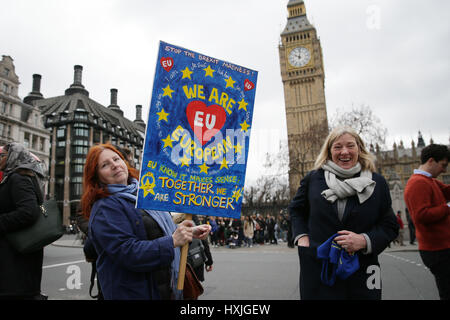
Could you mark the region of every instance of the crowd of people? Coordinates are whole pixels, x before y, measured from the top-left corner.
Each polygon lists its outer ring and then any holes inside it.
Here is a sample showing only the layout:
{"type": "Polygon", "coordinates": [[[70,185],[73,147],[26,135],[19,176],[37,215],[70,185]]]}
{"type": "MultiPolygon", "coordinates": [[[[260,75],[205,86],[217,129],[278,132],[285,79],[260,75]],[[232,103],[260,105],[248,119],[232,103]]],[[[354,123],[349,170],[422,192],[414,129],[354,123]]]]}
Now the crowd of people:
{"type": "MultiPolygon", "coordinates": [[[[126,156],[110,143],[91,147],[86,158],[80,213],[86,225],[88,239],[96,254],[95,263],[103,299],[183,299],[183,293],[176,287],[180,257],[180,248],[195,239],[205,240],[209,235],[212,246],[233,248],[286,242],[289,247],[297,246],[300,260],[300,293],[302,299],[381,299],[381,287],[368,288],[368,267],[379,266],[378,255],[395,240],[403,244],[403,221],[393,212],[388,184],[382,175],[376,173],[373,156],[369,153],[360,137],[352,128],[335,128],[327,137],[316,160],[314,169],[303,178],[297,192],[288,207],[288,211],[265,215],[257,213],[236,219],[198,215],[199,221],[195,223],[187,219],[176,225],[170,212],[135,209],[139,173],[128,162],[126,156]]],[[[27,228],[36,221],[40,213],[39,203],[45,196],[43,184],[47,179],[43,163],[19,143],[11,143],[0,148],[0,267],[0,299],[22,299],[39,300],[47,298],[40,292],[42,273],[43,249],[30,253],[21,253],[15,250],[5,237],[8,233],[27,228]]],[[[435,278],[441,300],[450,298],[450,186],[435,179],[446,170],[450,154],[448,146],[432,144],[421,150],[421,164],[408,181],[404,195],[410,232],[410,242],[417,236],[420,256],[435,278]]],[[[213,270],[211,256],[205,271],[213,270]]]]}
{"type": "Polygon", "coordinates": [[[272,244],[276,245],[280,242],[286,242],[293,248],[293,244],[289,241],[288,235],[290,226],[290,219],[286,213],[281,212],[277,215],[269,215],[264,216],[258,213],[250,215],[242,215],[240,219],[235,219],[223,217],[204,217],[204,221],[211,225],[210,242],[213,247],[226,247],[230,248],[247,247],[252,247],[256,245],[272,244]]]}

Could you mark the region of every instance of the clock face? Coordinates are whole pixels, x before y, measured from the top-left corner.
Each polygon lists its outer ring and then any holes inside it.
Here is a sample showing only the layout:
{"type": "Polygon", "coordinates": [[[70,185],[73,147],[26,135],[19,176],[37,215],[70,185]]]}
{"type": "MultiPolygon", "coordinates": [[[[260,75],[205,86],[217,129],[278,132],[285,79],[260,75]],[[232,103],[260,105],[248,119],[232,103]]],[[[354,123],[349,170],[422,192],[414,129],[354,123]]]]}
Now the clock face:
{"type": "Polygon", "coordinates": [[[288,59],[290,64],[294,67],[302,67],[306,65],[310,61],[311,57],[310,51],[307,48],[303,47],[296,47],[298,48],[294,48],[290,53],[288,59]]]}

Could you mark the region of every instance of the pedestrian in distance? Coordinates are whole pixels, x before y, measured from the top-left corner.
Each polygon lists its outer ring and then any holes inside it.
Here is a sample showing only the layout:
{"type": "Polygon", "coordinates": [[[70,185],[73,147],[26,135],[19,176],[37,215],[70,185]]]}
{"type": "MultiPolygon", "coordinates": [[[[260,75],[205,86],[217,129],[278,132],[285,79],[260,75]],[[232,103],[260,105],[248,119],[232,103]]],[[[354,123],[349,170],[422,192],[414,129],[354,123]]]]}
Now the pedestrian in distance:
{"type": "MultiPolygon", "coordinates": [[[[194,244],[200,247],[201,251],[202,252],[198,255],[203,258],[203,262],[198,266],[191,265],[197,277],[201,282],[205,281],[204,271],[209,272],[213,271],[213,260],[209,245],[207,239],[201,240],[193,240],[189,245],[189,251],[188,256],[191,252],[191,248],[194,244]]],[[[199,225],[201,222],[197,215],[193,215],[192,220],[195,225],[199,225]]],[[[189,256],[188,261],[189,263],[189,256]]]]}
{"type": "Polygon", "coordinates": [[[254,227],[254,223],[251,217],[249,216],[245,216],[244,227],[244,232],[245,242],[248,248],[249,247],[253,247],[254,227]]]}
{"type": "Polygon", "coordinates": [[[39,204],[44,198],[44,185],[46,177],[44,165],[22,145],[17,143],[10,143],[2,148],[0,152],[0,171],[4,172],[0,187],[0,299],[44,300],[48,298],[41,293],[41,287],[43,256],[43,249],[28,253],[20,253],[6,240],[6,234],[27,228],[37,221],[41,212],[39,204]]]}
{"type": "Polygon", "coordinates": [[[215,219],[215,217],[209,217],[209,224],[211,225],[210,240],[213,247],[218,247],[219,241],[219,227],[215,219]]]}
{"type": "Polygon", "coordinates": [[[367,150],[360,136],[351,128],[339,127],[329,133],[316,160],[314,169],[302,179],[298,191],[288,207],[291,218],[294,242],[298,247],[300,263],[300,299],[364,299],[377,300],[381,299],[381,281],[369,287],[369,277],[379,271],[378,256],[398,234],[398,226],[391,204],[389,188],[384,178],[376,173],[372,156],[367,150]],[[335,275],[341,266],[338,261],[333,264],[331,259],[327,260],[318,249],[328,245],[328,251],[347,258],[353,271],[346,274],[345,269],[341,269],[341,278],[335,275]]]}
{"type": "MultiPolygon", "coordinates": [[[[282,234],[282,238],[284,242],[288,242],[288,238],[287,236],[288,232],[292,232],[288,230],[291,230],[288,216],[282,209],[280,212],[282,218],[281,226],[282,234]]],[[[292,240],[291,241],[292,243],[292,240]]]]}
{"type": "Polygon", "coordinates": [[[138,172],[127,164],[118,150],[110,144],[104,144],[91,147],[86,158],[83,180],[83,192],[81,203],[83,214],[89,218],[89,237],[93,243],[98,256],[97,263],[97,270],[101,288],[105,300],[117,300],[128,299],[139,300],[182,299],[182,292],[177,287],[180,252],[179,248],[194,238],[205,239],[210,231],[210,225],[194,226],[193,222],[189,220],[184,221],[176,227],[169,212],[135,209],[138,186],[138,172]]]}
{"type": "Polygon", "coordinates": [[[217,235],[220,247],[226,245],[226,239],[225,235],[226,229],[226,225],[224,220],[222,217],[218,217],[217,221],[218,227],[217,235]]]}
{"type": "Polygon", "coordinates": [[[283,242],[284,240],[283,231],[283,227],[284,219],[281,213],[276,217],[276,220],[275,230],[277,241],[283,242]]]}
{"type": "Polygon", "coordinates": [[[415,227],[409,212],[408,208],[405,208],[405,213],[407,218],[409,234],[409,243],[414,246],[416,237],[415,232],[415,227]]]}
{"type": "Polygon", "coordinates": [[[404,233],[404,225],[401,217],[401,213],[400,209],[397,213],[396,218],[397,216],[397,222],[399,226],[399,230],[398,237],[393,241],[396,243],[400,245],[401,246],[405,246],[403,241],[404,233]]]}
{"type": "Polygon", "coordinates": [[[264,234],[265,234],[266,225],[263,217],[258,212],[256,220],[256,240],[258,244],[263,245],[265,242],[264,234]]]}
{"type": "Polygon", "coordinates": [[[431,144],[422,149],[421,154],[421,165],[414,172],[407,182],[404,193],[404,198],[414,224],[420,253],[423,262],[429,269],[434,276],[441,300],[450,300],[450,189],[450,185],[440,182],[437,178],[440,174],[446,171],[450,157],[450,152],[448,147],[444,145],[431,144]]]}
{"type": "Polygon", "coordinates": [[[275,231],[276,222],[274,217],[270,215],[268,215],[266,219],[267,233],[267,237],[268,243],[278,245],[277,240],[275,232],[276,230],[275,231]]]}
{"type": "Polygon", "coordinates": [[[237,242],[237,246],[239,247],[241,246],[243,241],[244,241],[243,228],[243,221],[240,220],[242,219],[231,219],[231,230],[236,233],[238,237],[237,242]]]}

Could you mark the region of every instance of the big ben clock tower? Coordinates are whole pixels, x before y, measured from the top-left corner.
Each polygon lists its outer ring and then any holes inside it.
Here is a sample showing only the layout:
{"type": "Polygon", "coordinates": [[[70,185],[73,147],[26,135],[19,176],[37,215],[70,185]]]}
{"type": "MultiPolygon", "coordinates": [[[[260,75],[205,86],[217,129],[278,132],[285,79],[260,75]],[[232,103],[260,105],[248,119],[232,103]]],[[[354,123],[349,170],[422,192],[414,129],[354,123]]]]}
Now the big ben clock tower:
{"type": "Polygon", "coordinates": [[[299,186],[301,178],[312,168],[321,146],[328,132],[328,127],[324,87],[324,71],[321,45],[316,30],[307,19],[305,5],[303,0],[289,0],[287,7],[289,13],[286,27],[281,34],[281,43],[279,47],[281,74],[284,88],[285,106],[287,124],[289,155],[289,183],[291,195],[296,191],[299,186]]]}

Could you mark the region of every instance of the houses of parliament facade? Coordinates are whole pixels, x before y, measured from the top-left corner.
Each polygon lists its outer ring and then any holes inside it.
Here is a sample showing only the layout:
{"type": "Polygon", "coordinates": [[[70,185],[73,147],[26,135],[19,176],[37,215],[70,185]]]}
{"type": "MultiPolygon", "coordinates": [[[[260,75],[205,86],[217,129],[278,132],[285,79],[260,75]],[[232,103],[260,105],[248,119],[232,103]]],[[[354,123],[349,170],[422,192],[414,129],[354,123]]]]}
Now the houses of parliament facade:
{"type": "MultiPolygon", "coordinates": [[[[287,4],[288,17],[286,25],[280,36],[279,54],[281,74],[284,92],[288,139],[289,157],[289,186],[291,198],[294,195],[304,175],[311,170],[324,140],[328,133],[328,126],[325,93],[325,77],[323,55],[319,37],[315,28],[308,19],[304,0],[289,0],[287,4]]],[[[419,131],[417,141],[411,141],[410,147],[405,147],[402,141],[393,145],[393,150],[383,151],[377,146],[371,146],[370,150],[376,157],[376,163],[377,171],[383,175],[389,183],[394,210],[405,212],[405,206],[403,198],[403,191],[407,181],[412,174],[414,169],[420,165],[420,153],[425,144],[422,135],[419,131]]],[[[450,184],[450,173],[446,173],[438,178],[445,183],[450,184]]]]}

